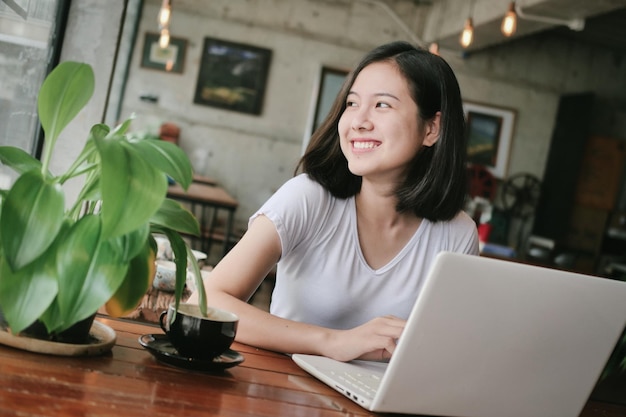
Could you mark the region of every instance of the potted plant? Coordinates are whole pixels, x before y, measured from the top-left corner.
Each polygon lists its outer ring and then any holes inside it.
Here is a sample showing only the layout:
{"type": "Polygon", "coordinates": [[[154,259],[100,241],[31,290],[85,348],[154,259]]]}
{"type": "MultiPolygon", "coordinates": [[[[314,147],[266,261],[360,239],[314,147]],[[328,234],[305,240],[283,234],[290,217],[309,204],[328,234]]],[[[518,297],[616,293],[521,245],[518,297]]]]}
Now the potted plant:
{"type": "MultiPolygon", "coordinates": [[[[56,175],[49,171],[50,160],[60,133],[87,103],[93,93],[95,82],[93,70],[88,64],[66,61],[57,66],[44,80],[38,95],[38,113],[45,136],[41,161],[16,147],[0,147],[0,161],[17,172],[18,176],[9,189],[0,190],[0,310],[12,334],[20,334],[36,324],[44,325],[50,340],[55,340],[78,323],[91,320],[104,304],[111,316],[122,316],[136,307],[151,284],[155,270],[156,245],[152,233],[167,235],[174,253],[177,270],[175,300],[179,304],[185,284],[188,261],[203,296],[201,276],[195,258],[180,233],[198,235],[199,227],[196,218],[178,203],[166,198],[169,177],[186,189],[192,180],[192,166],[182,149],[165,141],[135,137],[128,133],[130,119],[113,129],[103,124],[95,124],[91,129],[83,150],[65,173],[56,175]],[[69,179],[84,181],[75,202],[67,202],[62,187],[69,179]]],[[[206,306],[203,298],[200,303],[205,312],[206,306]]]]}

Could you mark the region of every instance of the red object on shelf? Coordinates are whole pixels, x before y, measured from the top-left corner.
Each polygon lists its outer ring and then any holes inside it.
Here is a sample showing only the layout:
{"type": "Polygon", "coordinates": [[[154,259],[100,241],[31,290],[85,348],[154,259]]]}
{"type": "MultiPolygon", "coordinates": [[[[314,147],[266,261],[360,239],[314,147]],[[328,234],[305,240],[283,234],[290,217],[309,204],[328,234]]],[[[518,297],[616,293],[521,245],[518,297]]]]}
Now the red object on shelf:
{"type": "Polygon", "coordinates": [[[483,223],[477,226],[477,228],[479,240],[482,242],[487,242],[489,241],[489,237],[492,230],[492,225],[488,223],[483,223]]]}
{"type": "Polygon", "coordinates": [[[170,142],[178,145],[180,134],[180,127],[174,123],[166,122],[161,125],[159,132],[159,136],[162,140],[170,142]]]}
{"type": "Polygon", "coordinates": [[[497,188],[497,183],[496,179],[487,168],[481,165],[471,165],[468,169],[468,181],[469,179],[468,190],[469,194],[472,198],[477,197],[482,197],[492,202],[495,197],[497,188]]]}

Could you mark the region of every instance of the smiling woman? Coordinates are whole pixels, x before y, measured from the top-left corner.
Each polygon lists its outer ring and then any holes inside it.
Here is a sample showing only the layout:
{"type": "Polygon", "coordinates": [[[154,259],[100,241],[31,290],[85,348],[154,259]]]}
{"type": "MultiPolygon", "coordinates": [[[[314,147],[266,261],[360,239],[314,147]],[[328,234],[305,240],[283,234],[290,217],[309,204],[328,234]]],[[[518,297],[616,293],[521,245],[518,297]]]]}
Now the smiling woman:
{"type": "Polygon", "coordinates": [[[465,197],[466,181],[464,121],[459,87],[452,70],[443,59],[406,42],[393,42],[373,49],[348,76],[322,124],[314,133],[295,175],[270,197],[250,218],[248,231],[215,267],[205,283],[211,305],[237,313],[240,318],[237,340],[257,346],[289,353],[313,353],[345,361],[353,359],[388,359],[393,353],[409,312],[421,290],[424,277],[437,253],[444,251],[478,254],[478,241],[475,223],[462,210],[465,197]],[[252,307],[246,302],[274,266],[278,268],[269,314],[252,307]]]}

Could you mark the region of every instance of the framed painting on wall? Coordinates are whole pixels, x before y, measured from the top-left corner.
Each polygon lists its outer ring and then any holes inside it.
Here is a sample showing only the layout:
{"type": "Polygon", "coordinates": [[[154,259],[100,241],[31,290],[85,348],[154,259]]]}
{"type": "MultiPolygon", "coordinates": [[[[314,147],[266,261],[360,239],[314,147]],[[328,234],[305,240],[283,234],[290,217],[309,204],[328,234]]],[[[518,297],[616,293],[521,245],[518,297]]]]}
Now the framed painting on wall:
{"type": "Polygon", "coordinates": [[[261,114],[272,51],[265,48],[207,37],[204,41],[199,71],[193,103],[257,115],[261,114]]]}
{"type": "Polygon", "coordinates": [[[468,163],[485,166],[495,178],[506,178],[516,111],[511,109],[464,101],[463,105],[467,123],[467,132],[468,142],[467,147],[468,163]]]}
{"type": "Polygon", "coordinates": [[[168,47],[162,49],[159,45],[159,33],[146,33],[145,35],[141,66],[147,68],[155,69],[175,73],[182,73],[184,68],[184,63],[187,46],[187,40],[180,38],[171,37],[168,47]]]}

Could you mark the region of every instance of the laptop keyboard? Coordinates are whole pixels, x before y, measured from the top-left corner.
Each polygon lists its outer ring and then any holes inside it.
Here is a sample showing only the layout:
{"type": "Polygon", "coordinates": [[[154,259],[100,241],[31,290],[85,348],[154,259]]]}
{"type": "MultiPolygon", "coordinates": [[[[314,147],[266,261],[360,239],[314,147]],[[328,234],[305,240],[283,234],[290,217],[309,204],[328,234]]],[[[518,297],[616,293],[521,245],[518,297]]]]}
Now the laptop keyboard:
{"type": "Polygon", "coordinates": [[[353,390],[369,397],[373,398],[380,384],[381,379],[380,376],[372,374],[366,374],[357,372],[343,371],[331,371],[329,372],[348,386],[352,387],[353,390]]]}

